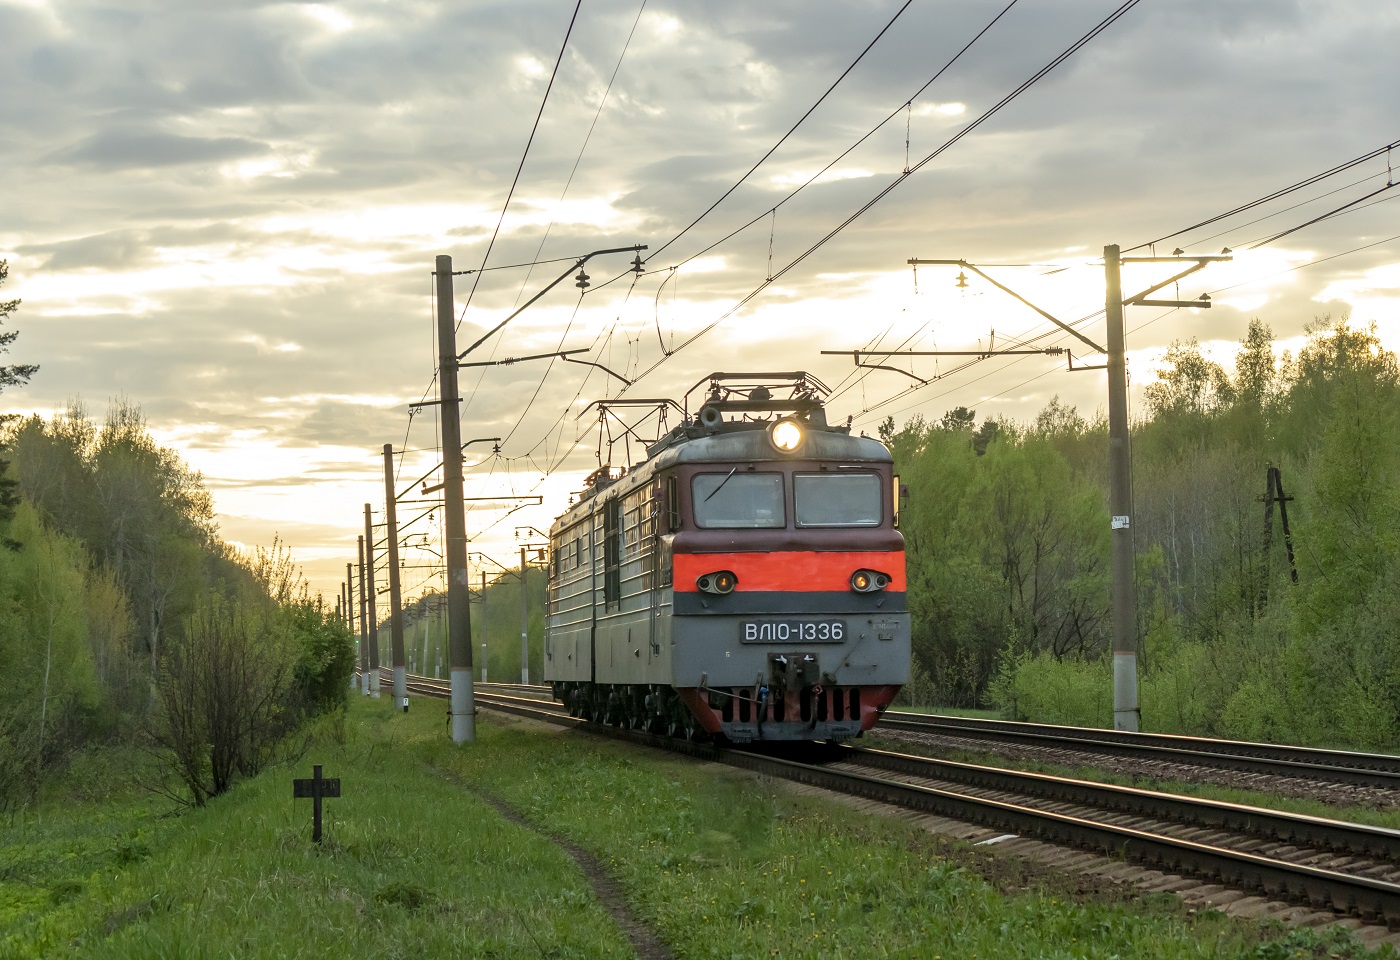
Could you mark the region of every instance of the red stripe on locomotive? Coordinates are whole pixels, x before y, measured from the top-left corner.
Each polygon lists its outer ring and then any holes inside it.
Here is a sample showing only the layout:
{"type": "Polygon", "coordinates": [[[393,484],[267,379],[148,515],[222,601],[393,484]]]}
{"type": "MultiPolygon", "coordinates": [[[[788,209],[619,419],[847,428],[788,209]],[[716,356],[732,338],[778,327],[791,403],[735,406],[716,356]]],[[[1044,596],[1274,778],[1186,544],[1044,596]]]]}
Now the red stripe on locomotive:
{"type": "Polygon", "coordinates": [[[850,575],[860,568],[874,570],[891,576],[889,591],[901,592],[906,590],[905,555],[902,551],[829,552],[793,551],[682,554],[673,555],[675,592],[698,592],[695,581],[701,575],[722,570],[732,571],[738,579],[737,591],[769,591],[814,592],[850,590],[850,575]]]}

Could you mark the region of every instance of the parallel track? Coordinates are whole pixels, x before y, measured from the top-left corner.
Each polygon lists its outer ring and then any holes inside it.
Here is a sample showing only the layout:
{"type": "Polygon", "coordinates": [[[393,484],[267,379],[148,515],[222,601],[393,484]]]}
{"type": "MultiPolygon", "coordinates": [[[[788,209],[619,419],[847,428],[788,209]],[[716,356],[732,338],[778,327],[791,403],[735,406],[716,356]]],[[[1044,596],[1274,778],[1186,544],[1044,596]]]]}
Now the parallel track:
{"type": "MultiPolygon", "coordinates": [[[[1365,922],[1400,930],[1400,831],[1102,784],[850,747],[827,751],[827,763],[809,764],[755,752],[672,740],[641,732],[593,726],[568,715],[560,704],[491,692],[478,684],[475,700],[480,706],[684,753],[848,794],[1127,859],[1176,873],[1359,917],[1365,922]]],[[[445,698],[450,688],[446,682],[413,677],[409,692],[445,698]]]]}
{"type": "Polygon", "coordinates": [[[1380,788],[1400,791],[1400,756],[1180,736],[927,715],[890,711],[883,716],[877,729],[895,730],[980,741],[1065,749],[1146,760],[1155,760],[1294,778],[1380,788]]]}

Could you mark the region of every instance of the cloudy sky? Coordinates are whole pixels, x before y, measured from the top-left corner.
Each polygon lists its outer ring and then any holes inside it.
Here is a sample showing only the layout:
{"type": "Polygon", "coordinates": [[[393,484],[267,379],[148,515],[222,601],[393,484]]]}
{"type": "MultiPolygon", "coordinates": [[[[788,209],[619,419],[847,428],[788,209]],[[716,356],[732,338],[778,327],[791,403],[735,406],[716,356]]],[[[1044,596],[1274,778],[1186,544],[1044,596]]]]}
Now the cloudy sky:
{"type": "MultiPolygon", "coordinates": [[[[1056,394],[1090,416],[1105,405],[1103,373],[1066,373],[1064,358],[900,359],[903,373],[860,371],[822,349],[976,349],[1052,333],[1050,324],[980,280],[958,290],[953,269],[907,267],[909,257],[969,259],[1066,321],[1103,307],[1103,245],[1136,247],[1400,140],[1393,89],[1400,6],[1368,0],[1143,0],[1067,60],[927,164],[918,165],[1119,8],[1114,0],[918,0],[748,0],[582,0],[482,2],[207,3],[0,0],[0,167],[4,172],[0,249],[12,272],[4,295],[23,298],[9,361],[42,364],[31,385],[0,394],[0,411],[50,414],[78,397],[97,418],[117,396],[140,403],[155,434],[206,476],[226,539],[249,545],[289,541],[316,587],[335,597],[368,501],[383,505],[382,444],[394,444],[400,490],[436,464],[433,408],[410,419],[407,404],[434,396],[433,257],[450,254],[455,270],[508,267],[455,278],[460,344],[472,342],[591,250],[646,244],[644,275],[627,275],[628,254],[594,258],[585,295],[568,279],[472,354],[487,361],[571,348],[633,380],[626,396],[678,398],[711,370],[807,369],[834,388],[833,418],[854,417],[856,430],[967,405],[983,416],[1029,419],[1056,394]],[[895,23],[773,154],[695,225],[820,99],[898,12],[895,23]],[[813,246],[894,183],[890,194],[806,256],[813,246]],[[927,89],[917,92],[1005,8],[1005,14],[927,89]]],[[[1400,188],[1251,252],[1245,247],[1387,186],[1384,154],[1280,200],[1157,245],[1157,253],[1237,251],[1237,259],[1184,280],[1180,296],[1214,295],[1211,311],[1129,310],[1129,367],[1137,397],[1172,340],[1196,337],[1226,366],[1252,315],[1292,347],[1314,316],[1348,314],[1400,348],[1400,188]]],[[[533,361],[463,371],[464,436],[508,439],[469,447],[468,497],[543,497],[538,508],[477,503],[467,521],[475,548],[510,566],[517,526],[545,529],[597,461],[598,423],[584,405],[619,393],[622,382],[591,366],[533,361]]],[[[410,551],[408,589],[430,585],[432,553],[410,551]]],[[[1124,286],[1147,287],[1163,268],[1136,267],[1124,286]]],[[[436,514],[410,531],[437,537],[436,514]]],[[[1077,345],[1058,332],[1035,345],[1077,345]]],[[[1081,328],[1101,343],[1101,318],[1081,328]]]]}

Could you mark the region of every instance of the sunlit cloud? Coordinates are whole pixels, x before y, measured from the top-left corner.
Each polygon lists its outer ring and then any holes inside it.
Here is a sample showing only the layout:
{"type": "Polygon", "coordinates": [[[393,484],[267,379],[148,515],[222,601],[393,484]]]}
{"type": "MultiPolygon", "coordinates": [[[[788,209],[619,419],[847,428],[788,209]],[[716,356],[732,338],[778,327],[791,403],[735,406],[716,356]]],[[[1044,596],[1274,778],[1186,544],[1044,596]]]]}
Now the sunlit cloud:
{"type": "Polygon", "coordinates": [[[354,28],[355,22],[353,18],[340,7],[328,4],[306,4],[300,8],[304,14],[330,33],[335,34],[341,34],[354,28]]]}
{"type": "MultiPolygon", "coordinates": [[[[804,184],[819,172],[816,168],[807,170],[790,171],[770,176],[769,182],[779,188],[787,189],[804,184]]],[[[846,169],[834,169],[822,172],[818,182],[832,182],[865,179],[875,176],[875,172],[859,168],[848,168],[846,169]]]]}
{"type": "Polygon", "coordinates": [[[940,117],[953,117],[963,115],[966,111],[966,104],[959,102],[924,102],[911,109],[914,116],[923,117],[933,116],[940,117]]]}

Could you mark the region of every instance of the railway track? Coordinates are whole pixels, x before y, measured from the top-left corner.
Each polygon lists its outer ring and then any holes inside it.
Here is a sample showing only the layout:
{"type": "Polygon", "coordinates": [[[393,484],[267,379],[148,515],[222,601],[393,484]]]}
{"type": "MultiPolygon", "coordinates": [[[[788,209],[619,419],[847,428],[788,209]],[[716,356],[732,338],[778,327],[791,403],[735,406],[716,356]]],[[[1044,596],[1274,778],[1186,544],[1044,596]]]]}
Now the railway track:
{"type": "MultiPolygon", "coordinates": [[[[986,744],[1007,744],[1036,748],[1049,748],[1182,766],[1207,767],[1270,778],[1280,777],[1393,791],[1400,797],[1400,756],[1170,735],[941,716],[889,710],[882,718],[876,732],[896,731],[957,740],[969,750],[984,749],[986,744]]],[[[547,685],[499,684],[476,685],[478,689],[549,700],[551,693],[547,685]]]]}
{"type": "MultiPolygon", "coordinates": [[[[823,748],[821,763],[806,763],[753,750],[723,749],[633,731],[594,727],[568,715],[560,704],[491,690],[478,686],[476,700],[481,706],[673,750],[825,789],[1108,856],[1122,858],[1155,869],[1360,919],[1364,923],[1400,931],[1400,831],[1080,780],[945,761],[859,747],[823,748]]],[[[410,678],[410,692],[427,696],[447,696],[447,682],[410,678]]]]}
{"type": "Polygon", "coordinates": [[[890,711],[882,717],[878,731],[896,731],[988,743],[1066,749],[1080,752],[1219,769],[1400,791],[1400,756],[1221,740],[1217,739],[927,715],[890,711]]]}

